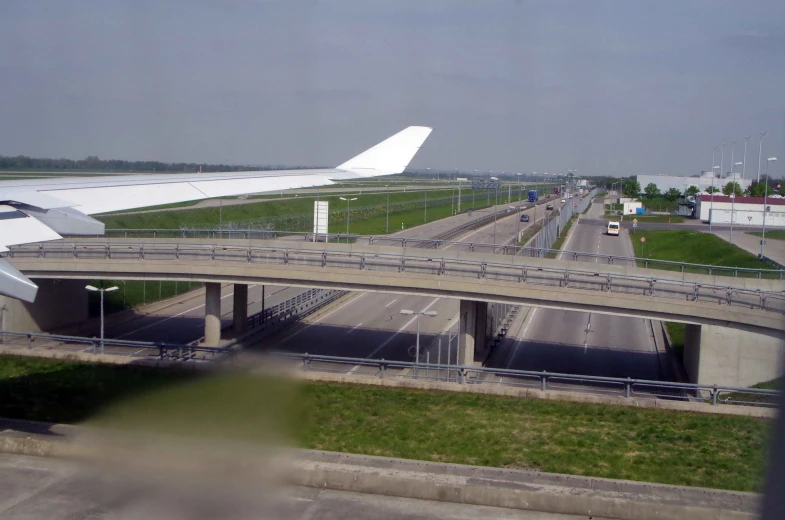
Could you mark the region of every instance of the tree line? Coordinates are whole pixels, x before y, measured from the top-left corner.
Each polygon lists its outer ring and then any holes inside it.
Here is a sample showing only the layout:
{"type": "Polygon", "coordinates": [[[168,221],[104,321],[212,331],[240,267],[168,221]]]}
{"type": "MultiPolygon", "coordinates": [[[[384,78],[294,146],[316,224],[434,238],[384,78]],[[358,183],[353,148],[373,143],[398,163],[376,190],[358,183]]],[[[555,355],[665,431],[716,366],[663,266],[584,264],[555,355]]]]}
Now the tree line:
{"type": "MultiPolygon", "coordinates": [[[[710,186],[705,191],[710,194],[713,193],[721,193],[725,195],[730,195],[758,197],[780,193],[779,182],[773,179],[766,183],[765,181],[753,182],[746,191],[739,183],[732,181],[727,183],[721,187],[710,186]]],[[[632,178],[623,182],[623,187],[622,191],[625,196],[632,198],[638,198],[642,192],[646,198],[650,199],[661,197],[673,202],[682,196],[682,192],[676,188],[670,188],[662,193],[656,184],[650,183],[641,189],[640,183],[636,179],[632,178]]],[[[691,185],[684,191],[684,196],[696,196],[701,192],[696,185],[691,185]]]]}
{"type": "Polygon", "coordinates": [[[19,156],[0,156],[0,170],[25,171],[91,171],[114,172],[199,172],[220,172],[288,169],[298,169],[307,168],[307,166],[294,166],[269,165],[261,166],[194,163],[170,163],[155,161],[131,161],[111,159],[103,160],[95,156],[89,156],[85,159],[77,160],[68,159],[36,158],[21,155],[19,156]]]}

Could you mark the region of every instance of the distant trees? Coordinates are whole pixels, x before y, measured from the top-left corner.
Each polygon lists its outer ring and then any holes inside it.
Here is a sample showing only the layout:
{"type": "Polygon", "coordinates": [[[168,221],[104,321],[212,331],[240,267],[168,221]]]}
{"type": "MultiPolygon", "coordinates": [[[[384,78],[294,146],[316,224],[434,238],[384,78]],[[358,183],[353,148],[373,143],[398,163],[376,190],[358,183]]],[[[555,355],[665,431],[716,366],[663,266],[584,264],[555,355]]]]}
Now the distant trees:
{"type": "Polygon", "coordinates": [[[707,193],[711,194],[720,192],[720,189],[716,187],[712,186],[709,186],[706,190],[707,193]]]}
{"type": "MultiPolygon", "coordinates": [[[[751,184],[748,190],[749,195],[753,197],[764,197],[766,194],[767,183],[760,181],[762,182],[755,182],[751,184]]],[[[768,189],[768,193],[769,195],[773,193],[773,188],[769,186],[768,189]]]]}
{"type": "Polygon", "coordinates": [[[650,183],[644,188],[644,192],[647,198],[652,199],[656,197],[660,196],[660,190],[655,183],[650,183]]]}
{"type": "Polygon", "coordinates": [[[723,188],[722,191],[724,195],[729,195],[734,194],[740,196],[744,194],[744,190],[739,183],[732,181],[726,184],[723,188]]]}
{"type": "MultiPolygon", "coordinates": [[[[50,171],[85,170],[131,172],[198,172],[201,167],[202,172],[231,171],[247,171],[281,169],[288,167],[278,165],[258,166],[238,166],[221,164],[177,163],[168,163],[153,161],[102,160],[97,156],[89,156],[82,160],[39,158],[33,158],[25,156],[0,156],[0,170],[14,170],[25,171],[29,170],[50,171]]],[[[304,168],[303,165],[295,168],[304,168]]]]}
{"type": "Polygon", "coordinates": [[[698,187],[694,185],[691,185],[686,189],[685,194],[687,196],[696,196],[700,191],[698,187]]]}
{"type": "Polygon", "coordinates": [[[663,195],[666,200],[671,201],[671,202],[677,200],[680,196],[681,194],[678,188],[670,187],[663,195]]]}
{"type": "Polygon", "coordinates": [[[640,183],[635,178],[628,180],[624,181],[623,186],[622,193],[627,197],[633,198],[637,198],[641,192],[640,183]]]}

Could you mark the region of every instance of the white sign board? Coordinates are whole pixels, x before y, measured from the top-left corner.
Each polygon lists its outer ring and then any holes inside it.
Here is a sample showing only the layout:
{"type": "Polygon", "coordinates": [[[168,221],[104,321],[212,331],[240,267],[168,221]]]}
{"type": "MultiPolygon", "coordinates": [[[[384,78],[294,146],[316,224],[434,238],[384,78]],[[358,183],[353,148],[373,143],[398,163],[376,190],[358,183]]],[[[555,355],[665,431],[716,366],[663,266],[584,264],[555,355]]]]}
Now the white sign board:
{"type": "Polygon", "coordinates": [[[314,234],[327,234],[328,230],[328,217],[329,211],[328,209],[329,201],[314,201],[314,217],[313,230],[314,234]]]}

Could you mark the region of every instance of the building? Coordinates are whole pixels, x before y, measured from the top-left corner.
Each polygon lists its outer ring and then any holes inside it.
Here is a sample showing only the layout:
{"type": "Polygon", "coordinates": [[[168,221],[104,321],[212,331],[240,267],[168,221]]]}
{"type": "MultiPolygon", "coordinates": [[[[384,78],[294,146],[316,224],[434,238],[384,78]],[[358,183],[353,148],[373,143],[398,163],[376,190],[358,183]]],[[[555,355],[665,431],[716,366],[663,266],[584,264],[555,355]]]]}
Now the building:
{"type": "MultiPolygon", "coordinates": [[[[700,196],[696,202],[696,208],[695,215],[703,221],[715,224],[727,224],[757,226],[763,226],[763,209],[764,197],[748,197],[738,196],[734,198],[729,196],[715,194],[714,196],[704,194],[700,196]],[[733,217],[731,222],[731,211],[733,217]]],[[[785,198],[777,196],[769,196],[766,200],[766,226],[785,226],[785,198]]]]}
{"type": "Polygon", "coordinates": [[[702,172],[700,176],[695,176],[691,177],[685,176],[652,175],[638,175],[637,179],[642,191],[648,184],[654,183],[663,194],[671,188],[677,188],[682,195],[689,186],[697,186],[700,192],[706,192],[709,187],[713,186],[721,190],[726,184],[735,180],[744,190],[748,189],[753,179],[743,179],[740,173],[728,173],[724,178],[713,178],[712,172],[702,172]]]}

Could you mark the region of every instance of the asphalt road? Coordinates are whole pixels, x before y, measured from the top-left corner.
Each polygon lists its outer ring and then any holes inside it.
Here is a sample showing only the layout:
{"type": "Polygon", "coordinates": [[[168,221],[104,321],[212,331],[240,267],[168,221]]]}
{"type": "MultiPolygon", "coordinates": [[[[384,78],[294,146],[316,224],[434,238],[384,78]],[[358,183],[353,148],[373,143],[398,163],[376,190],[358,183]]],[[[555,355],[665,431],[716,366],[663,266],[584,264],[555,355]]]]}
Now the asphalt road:
{"type": "Polygon", "coordinates": [[[112,471],[111,467],[102,468],[59,459],[5,454],[0,457],[0,520],[44,519],[55,520],[91,519],[140,520],[160,518],[173,519],[281,519],[339,520],[355,518],[374,520],[439,520],[443,519],[468,520],[484,519],[495,520],[578,520],[579,517],[489,507],[437,502],[299,487],[278,488],[272,489],[259,483],[229,484],[217,477],[208,482],[198,478],[178,479],[129,471],[112,471]]]}
{"type": "MultiPolygon", "coordinates": [[[[187,343],[202,337],[204,330],[204,295],[190,293],[172,299],[169,306],[150,314],[141,314],[134,319],[115,326],[108,326],[104,335],[108,338],[142,341],[162,341],[176,343],[187,343]]],[[[371,318],[360,318],[352,324],[352,319],[358,315],[355,306],[364,312],[368,309],[384,309],[393,298],[386,295],[367,294],[357,302],[347,307],[346,311],[351,318],[339,320],[335,323],[328,321],[318,330],[321,335],[327,325],[352,328],[359,323],[363,323],[361,331],[363,348],[376,349],[375,337],[386,336],[389,326],[394,333],[398,330],[394,323],[386,323],[387,316],[378,315],[371,318]]],[[[395,236],[429,238],[491,213],[491,208],[473,212],[472,216],[458,215],[399,232],[395,236]]],[[[526,211],[531,217],[532,223],[520,223],[514,214],[496,222],[496,234],[500,242],[513,242],[516,231],[534,223],[534,208],[526,211]]],[[[303,289],[267,285],[265,291],[265,308],[280,303],[301,293],[303,289]]],[[[477,242],[494,243],[494,224],[489,224],[480,229],[468,232],[461,240],[477,242]]],[[[403,296],[388,309],[397,312],[404,308],[418,310],[430,303],[428,299],[403,296]]],[[[233,286],[227,285],[222,288],[222,309],[223,323],[228,325],[231,321],[233,306],[233,286]]],[[[248,316],[261,311],[262,286],[251,285],[249,289],[249,301],[248,316]]],[[[451,317],[458,314],[458,302],[449,300],[443,300],[433,308],[442,316],[451,317]]],[[[334,346],[328,351],[333,355],[349,355],[355,350],[342,348],[341,331],[325,343],[334,346]]],[[[388,345],[394,345],[391,349],[397,353],[400,349],[400,342],[409,342],[407,334],[398,334],[388,345]]],[[[307,334],[293,342],[288,342],[286,346],[314,344],[312,338],[307,334]]],[[[537,218],[541,221],[544,211],[545,199],[537,207],[537,218]]],[[[424,332],[430,331],[424,321],[442,321],[425,318],[422,323],[424,332]]],[[[507,203],[496,208],[508,208],[507,203]]],[[[291,350],[306,351],[298,347],[291,350]]],[[[513,205],[518,202],[513,198],[513,205]]]]}
{"type": "MultiPolygon", "coordinates": [[[[442,333],[452,327],[457,322],[459,311],[459,302],[453,299],[380,293],[358,293],[323,313],[309,317],[283,332],[264,341],[259,347],[293,352],[398,361],[411,361],[415,358],[417,335],[417,317],[399,314],[401,310],[425,311],[437,311],[436,317],[420,316],[420,338],[421,352],[434,343],[442,333]]],[[[515,214],[498,220],[495,225],[495,233],[499,243],[509,243],[515,240],[518,230],[534,224],[535,211],[534,207],[524,212],[530,215],[530,223],[521,223],[515,214]]],[[[429,238],[465,222],[466,216],[461,215],[415,228],[416,236],[429,238]]],[[[494,222],[468,232],[455,241],[493,243],[494,234],[494,222]]],[[[356,366],[345,371],[350,372],[376,371],[372,368],[356,366]]],[[[448,362],[448,347],[445,341],[441,354],[441,362],[448,362]]],[[[454,365],[457,345],[451,344],[449,362],[454,365]]],[[[546,212],[543,205],[537,207],[537,220],[541,221],[546,212]]],[[[435,348],[431,362],[439,362],[435,348]]],[[[558,199],[553,202],[556,206],[562,205],[558,199]]],[[[449,244],[445,249],[459,246],[449,244]]],[[[480,217],[476,211],[472,218],[480,217]]]]}
{"type": "MultiPolygon", "coordinates": [[[[514,325],[515,333],[508,337],[506,348],[500,348],[490,361],[491,367],[615,377],[628,377],[646,379],[661,379],[662,376],[651,330],[650,320],[590,313],[539,308],[530,308],[527,316],[514,325]]],[[[605,235],[603,222],[592,218],[601,219],[602,206],[594,203],[585,221],[574,224],[562,250],[630,256],[634,257],[628,231],[623,229],[618,237],[605,235]]],[[[600,259],[585,258],[581,261],[593,262],[600,259]]]]}

